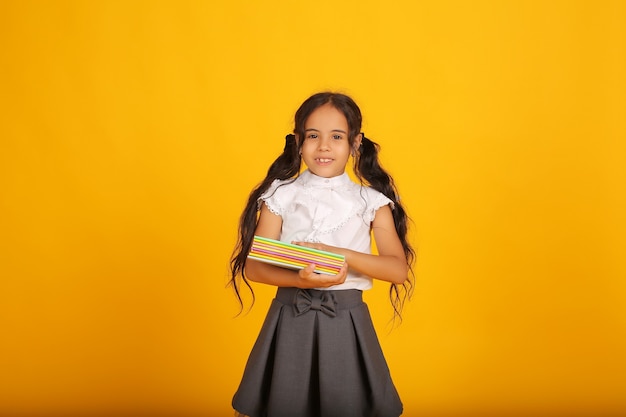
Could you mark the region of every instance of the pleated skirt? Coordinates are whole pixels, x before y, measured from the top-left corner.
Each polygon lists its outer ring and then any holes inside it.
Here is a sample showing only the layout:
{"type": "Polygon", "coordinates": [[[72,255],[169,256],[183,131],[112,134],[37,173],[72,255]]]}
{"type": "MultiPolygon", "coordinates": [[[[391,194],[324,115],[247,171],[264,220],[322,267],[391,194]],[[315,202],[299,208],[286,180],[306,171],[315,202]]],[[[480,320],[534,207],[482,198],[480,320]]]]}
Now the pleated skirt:
{"type": "Polygon", "coordinates": [[[402,404],[391,378],[389,370],[373,326],[368,308],[362,299],[362,292],[357,290],[323,291],[288,288],[279,288],[247,362],[240,385],[233,398],[232,406],[238,412],[251,417],[398,417],[402,412],[402,404]]]}

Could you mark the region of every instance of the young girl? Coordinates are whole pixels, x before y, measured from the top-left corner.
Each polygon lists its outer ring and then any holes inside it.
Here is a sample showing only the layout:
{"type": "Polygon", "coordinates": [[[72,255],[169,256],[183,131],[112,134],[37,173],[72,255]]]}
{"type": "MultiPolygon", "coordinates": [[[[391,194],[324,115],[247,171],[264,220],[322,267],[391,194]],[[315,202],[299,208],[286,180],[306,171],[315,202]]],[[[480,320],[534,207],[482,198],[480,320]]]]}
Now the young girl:
{"type": "Polygon", "coordinates": [[[350,97],[335,93],[318,93],[307,99],[296,112],[294,134],[287,136],[283,153],[271,165],[263,182],[253,190],[240,220],[238,242],[231,261],[231,284],[240,302],[241,280],[252,291],[249,280],[276,286],[277,292],[247,363],[242,380],[232,402],[237,415],[279,417],[361,417],[365,416],[396,417],[402,413],[402,404],[393,383],[366,305],[362,300],[362,291],[370,289],[374,278],[391,283],[390,296],[395,313],[399,315],[405,298],[411,294],[412,282],[409,278],[414,252],[407,239],[407,217],[397,195],[393,180],[378,162],[378,145],[364,136],[360,109],[350,97]],[[335,276],[315,273],[313,264],[298,271],[279,267],[247,258],[255,235],[345,255],[345,264],[335,276]],[[358,183],[353,182],[344,170],[351,157],[358,183]],[[371,231],[375,239],[378,255],[371,254],[371,231]],[[302,160],[308,169],[301,172],[302,160]]]}

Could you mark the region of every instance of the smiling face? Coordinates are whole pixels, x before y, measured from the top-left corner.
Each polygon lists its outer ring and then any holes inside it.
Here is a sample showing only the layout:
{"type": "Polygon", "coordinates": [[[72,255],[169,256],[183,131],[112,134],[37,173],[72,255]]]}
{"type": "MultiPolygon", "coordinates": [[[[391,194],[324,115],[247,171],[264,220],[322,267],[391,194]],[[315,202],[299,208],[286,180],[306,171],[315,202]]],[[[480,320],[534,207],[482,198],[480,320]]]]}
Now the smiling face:
{"type": "MultiPolygon", "coordinates": [[[[302,138],[301,151],[302,158],[310,171],[317,176],[329,178],[343,174],[352,150],[349,139],[349,127],[346,117],[332,105],[327,103],[314,110],[307,119],[304,126],[304,137],[302,138]]],[[[356,139],[360,143],[360,135],[356,139]]]]}

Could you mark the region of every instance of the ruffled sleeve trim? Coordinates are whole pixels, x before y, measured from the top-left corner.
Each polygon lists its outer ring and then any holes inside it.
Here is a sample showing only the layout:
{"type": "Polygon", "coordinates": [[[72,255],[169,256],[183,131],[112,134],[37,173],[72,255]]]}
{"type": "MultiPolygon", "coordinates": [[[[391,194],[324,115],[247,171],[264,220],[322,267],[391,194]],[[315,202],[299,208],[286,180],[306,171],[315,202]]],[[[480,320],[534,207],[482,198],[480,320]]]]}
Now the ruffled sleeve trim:
{"type": "Polygon", "coordinates": [[[391,209],[394,210],[394,202],[383,194],[371,188],[367,188],[368,192],[370,195],[368,207],[364,217],[366,221],[371,222],[374,220],[376,211],[383,206],[390,205],[391,209]]]}
{"type": "Polygon", "coordinates": [[[288,181],[276,179],[272,183],[268,189],[261,195],[257,201],[257,207],[260,209],[262,203],[265,203],[268,208],[273,214],[281,216],[285,213],[285,209],[284,205],[280,203],[280,198],[277,194],[277,191],[280,186],[285,184],[288,181]]]}

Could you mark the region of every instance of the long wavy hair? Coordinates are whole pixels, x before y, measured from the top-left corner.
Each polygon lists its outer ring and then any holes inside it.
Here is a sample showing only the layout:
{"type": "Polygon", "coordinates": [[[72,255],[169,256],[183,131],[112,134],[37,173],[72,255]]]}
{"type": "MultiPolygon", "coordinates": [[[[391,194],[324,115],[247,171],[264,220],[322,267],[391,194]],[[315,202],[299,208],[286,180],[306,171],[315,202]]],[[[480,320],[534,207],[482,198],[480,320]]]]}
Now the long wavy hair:
{"type": "Polygon", "coordinates": [[[275,180],[293,180],[299,175],[302,163],[300,153],[302,142],[295,139],[305,137],[305,123],[313,111],[326,104],[332,105],[346,117],[349,129],[348,136],[349,144],[352,149],[358,134],[362,134],[361,144],[353,159],[353,172],[363,186],[369,186],[385,195],[394,203],[392,213],[396,230],[403,247],[409,270],[408,279],[401,285],[391,283],[389,291],[390,300],[394,311],[394,316],[400,317],[405,300],[411,297],[414,285],[413,271],[412,267],[415,257],[415,252],[407,238],[409,218],[401,202],[392,177],[381,165],[379,159],[380,146],[361,133],[362,117],[359,107],[349,96],[340,93],[322,92],[313,95],[303,102],[295,115],[294,133],[286,136],[283,152],[270,166],[264,179],[251,193],[239,221],[238,239],[230,261],[230,277],[229,284],[233,289],[242,310],[243,304],[241,291],[244,284],[250,291],[254,300],[254,292],[245,274],[246,260],[251,247],[258,219],[259,199],[275,180]]]}

